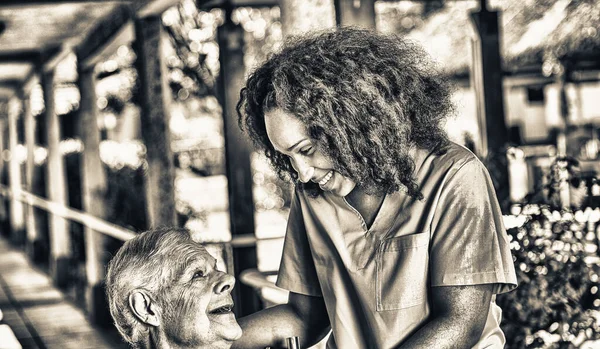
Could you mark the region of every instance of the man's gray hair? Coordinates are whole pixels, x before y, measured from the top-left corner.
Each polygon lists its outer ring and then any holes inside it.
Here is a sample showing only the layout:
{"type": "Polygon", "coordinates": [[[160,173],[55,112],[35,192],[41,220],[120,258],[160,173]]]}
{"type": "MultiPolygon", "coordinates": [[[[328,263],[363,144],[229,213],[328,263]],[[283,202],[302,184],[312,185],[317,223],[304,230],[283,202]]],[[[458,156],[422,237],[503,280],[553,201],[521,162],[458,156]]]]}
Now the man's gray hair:
{"type": "Polygon", "coordinates": [[[189,231],[181,228],[161,228],[147,231],[124,243],[109,263],[106,281],[106,289],[110,312],[117,328],[122,335],[134,348],[139,347],[146,337],[147,326],[136,318],[129,306],[129,296],[136,289],[143,289],[160,305],[164,294],[180,269],[185,266],[192,253],[193,240],[189,231]]]}

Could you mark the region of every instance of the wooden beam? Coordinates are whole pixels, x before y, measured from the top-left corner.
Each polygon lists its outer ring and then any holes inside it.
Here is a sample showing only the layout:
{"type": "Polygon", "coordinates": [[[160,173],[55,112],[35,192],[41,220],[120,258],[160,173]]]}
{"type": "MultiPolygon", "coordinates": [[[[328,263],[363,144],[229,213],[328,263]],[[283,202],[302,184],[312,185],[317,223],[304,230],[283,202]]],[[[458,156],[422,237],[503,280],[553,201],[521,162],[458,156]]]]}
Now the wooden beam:
{"type": "MultiPolygon", "coordinates": [[[[106,219],[106,199],[107,181],[104,167],[100,158],[100,132],[97,121],[98,113],[95,78],[93,69],[85,69],[79,64],[78,75],[78,86],[81,96],[78,114],[78,123],[77,132],[83,144],[84,148],[80,165],[83,210],[90,215],[102,219],[106,219]]],[[[104,281],[105,267],[107,263],[105,250],[106,236],[85,225],[84,230],[84,236],[86,256],[86,307],[89,318],[96,325],[108,325],[112,323],[104,291],[104,281]]]]}
{"type": "MultiPolygon", "coordinates": [[[[65,171],[65,163],[60,150],[61,130],[59,117],[56,113],[55,109],[54,88],[54,72],[43,72],[41,78],[45,107],[43,118],[45,122],[48,155],[46,168],[47,172],[46,177],[48,185],[46,187],[48,199],[60,205],[67,205],[67,191],[65,171]]],[[[71,245],[68,222],[64,218],[54,215],[50,219],[50,273],[54,281],[58,287],[65,287],[68,283],[68,271],[71,266],[71,245]]]]}
{"type": "Polygon", "coordinates": [[[0,51],[0,63],[33,63],[33,64],[37,63],[41,60],[41,56],[40,51],[36,50],[22,50],[18,51],[0,51]]]}
{"type": "Polygon", "coordinates": [[[4,88],[11,89],[16,91],[21,89],[23,84],[20,80],[9,79],[11,80],[6,80],[0,81],[0,88],[4,88]]]}
{"type": "Polygon", "coordinates": [[[169,114],[170,92],[167,82],[167,68],[162,56],[162,48],[165,43],[162,31],[161,17],[149,17],[137,20],[135,24],[136,36],[133,47],[137,57],[136,66],[138,72],[140,89],[137,96],[141,109],[141,135],[146,148],[146,159],[148,166],[146,173],[146,197],[148,217],[151,227],[177,225],[174,192],[174,174],[173,155],[170,144],[169,114]]]}
{"type": "Polygon", "coordinates": [[[111,42],[114,36],[118,34],[122,27],[128,23],[133,18],[134,14],[129,6],[123,5],[117,7],[108,15],[99,22],[89,33],[86,37],[74,50],[76,53],[79,60],[86,61],[103,50],[107,43],[111,42]]]}
{"type": "Polygon", "coordinates": [[[255,8],[262,7],[270,7],[279,6],[279,0],[211,0],[205,1],[197,0],[198,7],[202,9],[225,8],[228,2],[232,8],[247,7],[251,7],[255,8]]]}
{"type": "MultiPolygon", "coordinates": [[[[37,145],[36,138],[36,129],[37,123],[35,117],[32,113],[30,106],[30,91],[26,90],[22,93],[23,99],[23,107],[25,134],[25,140],[27,155],[25,167],[26,190],[35,193],[39,193],[40,189],[40,184],[43,184],[34,162],[35,154],[35,149],[37,145]]],[[[25,246],[27,254],[34,263],[42,263],[47,257],[42,241],[42,231],[45,227],[45,221],[35,207],[31,205],[26,205],[26,223],[27,237],[25,246]]]]}
{"type": "Polygon", "coordinates": [[[501,64],[499,12],[495,11],[488,11],[486,1],[482,0],[481,11],[471,12],[471,19],[477,35],[473,43],[473,61],[471,78],[475,89],[482,144],[478,150],[478,155],[484,159],[492,177],[500,204],[503,210],[507,210],[510,203],[509,193],[508,172],[506,161],[506,147],[508,140],[508,130],[506,126],[503,95],[503,73],[501,64]]]}
{"type": "Polygon", "coordinates": [[[112,37],[101,46],[96,49],[89,57],[78,57],[78,61],[84,69],[92,68],[100,62],[108,60],[117,50],[122,45],[129,45],[135,40],[135,30],[133,21],[129,21],[121,27],[112,37]]]}
{"type": "MultiPolygon", "coordinates": [[[[17,154],[18,136],[18,132],[17,128],[20,109],[19,97],[15,96],[9,101],[8,112],[8,144],[10,153],[9,168],[9,185],[12,192],[17,193],[21,191],[21,168],[17,154]]],[[[10,201],[10,213],[11,241],[19,246],[25,242],[25,232],[24,209],[23,204],[13,195],[10,201]]]]}
{"type": "Polygon", "coordinates": [[[46,47],[36,50],[26,50],[4,51],[0,51],[0,63],[23,63],[42,64],[46,61],[52,58],[59,53],[62,49],[60,45],[54,46],[46,47]]]}
{"type": "MultiPolygon", "coordinates": [[[[5,105],[7,104],[0,100],[0,185],[6,183],[6,163],[3,158],[2,155],[6,149],[5,141],[6,135],[6,123],[7,115],[5,115],[5,105]]],[[[8,226],[9,219],[9,215],[7,211],[6,198],[4,197],[0,197],[0,226],[4,227],[8,226]]],[[[3,231],[2,233],[6,234],[9,231],[3,231]]]]}
{"type": "Polygon", "coordinates": [[[4,7],[23,6],[51,5],[56,4],[82,3],[98,3],[100,4],[110,2],[120,2],[127,3],[132,2],[129,0],[3,0],[0,4],[0,8],[4,7]]]}
{"type": "Polygon", "coordinates": [[[375,29],[375,0],[334,0],[334,2],[336,13],[336,24],[341,27],[346,26],[355,26],[372,29],[375,29]]]}
{"type": "MultiPolygon", "coordinates": [[[[252,192],[252,174],[250,162],[251,146],[248,140],[238,127],[236,109],[237,100],[244,81],[244,32],[242,27],[233,23],[229,12],[224,24],[218,28],[218,40],[220,51],[220,71],[218,85],[220,102],[222,109],[224,122],[226,170],[228,186],[228,191],[230,226],[232,237],[243,235],[254,235],[255,231],[254,214],[254,206],[252,192]]],[[[234,289],[236,313],[239,316],[244,316],[259,310],[261,306],[255,292],[245,284],[234,289]]],[[[234,248],[234,276],[239,276],[242,271],[249,268],[256,268],[257,264],[256,246],[234,248]]]]}

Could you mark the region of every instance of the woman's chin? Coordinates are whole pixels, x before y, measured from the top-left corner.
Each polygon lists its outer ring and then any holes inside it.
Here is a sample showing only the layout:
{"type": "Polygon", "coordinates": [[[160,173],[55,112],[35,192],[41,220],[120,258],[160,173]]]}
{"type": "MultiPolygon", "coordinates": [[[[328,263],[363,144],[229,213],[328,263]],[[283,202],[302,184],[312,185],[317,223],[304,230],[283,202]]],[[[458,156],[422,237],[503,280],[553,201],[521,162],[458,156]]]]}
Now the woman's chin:
{"type": "Polygon", "coordinates": [[[344,197],[351,193],[353,189],[354,189],[356,185],[354,182],[344,178],[339,184],[334,193],[335,194],[339,196],[344,197]]]}

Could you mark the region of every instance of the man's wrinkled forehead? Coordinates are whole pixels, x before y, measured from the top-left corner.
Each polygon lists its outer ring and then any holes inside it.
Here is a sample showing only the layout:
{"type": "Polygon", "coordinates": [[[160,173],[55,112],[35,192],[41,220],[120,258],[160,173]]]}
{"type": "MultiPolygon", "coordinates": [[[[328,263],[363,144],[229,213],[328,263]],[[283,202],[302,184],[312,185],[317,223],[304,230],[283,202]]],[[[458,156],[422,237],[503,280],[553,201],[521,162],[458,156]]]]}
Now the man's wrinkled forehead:
{"type": "Polygon", "coordinates": [[[189,242],[175,248],[167,255],[172,262],[171,265],[174,270],[174,277],[179,278],[194,269],[208,266],[214,264],[215,260],[202,245],[194,242],[189,242]]]}

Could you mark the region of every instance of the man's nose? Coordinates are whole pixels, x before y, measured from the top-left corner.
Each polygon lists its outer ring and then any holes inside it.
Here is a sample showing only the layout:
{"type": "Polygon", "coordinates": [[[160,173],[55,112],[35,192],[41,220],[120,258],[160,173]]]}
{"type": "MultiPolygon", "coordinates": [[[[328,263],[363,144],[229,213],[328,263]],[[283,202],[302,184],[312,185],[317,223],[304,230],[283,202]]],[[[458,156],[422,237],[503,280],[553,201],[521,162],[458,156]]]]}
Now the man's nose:
{"type": "Polygon", "coordinates": [[[226,292],[229,293],[231,292],[235,284],[235,278],[231,275],[223,273],[222,277],[220,279],[217,283],[214,288],[214,292],[217,294],[221,294],[226,292]]]}
{"type": "Polygon", "coordinates": [[[314,174],[314,167],[310,166],[305,162],[301,160],[299,161],[292,161],[292,164],[298,175],[298,178],[301,182],[306,183],[311,180],[314,174]]]}

